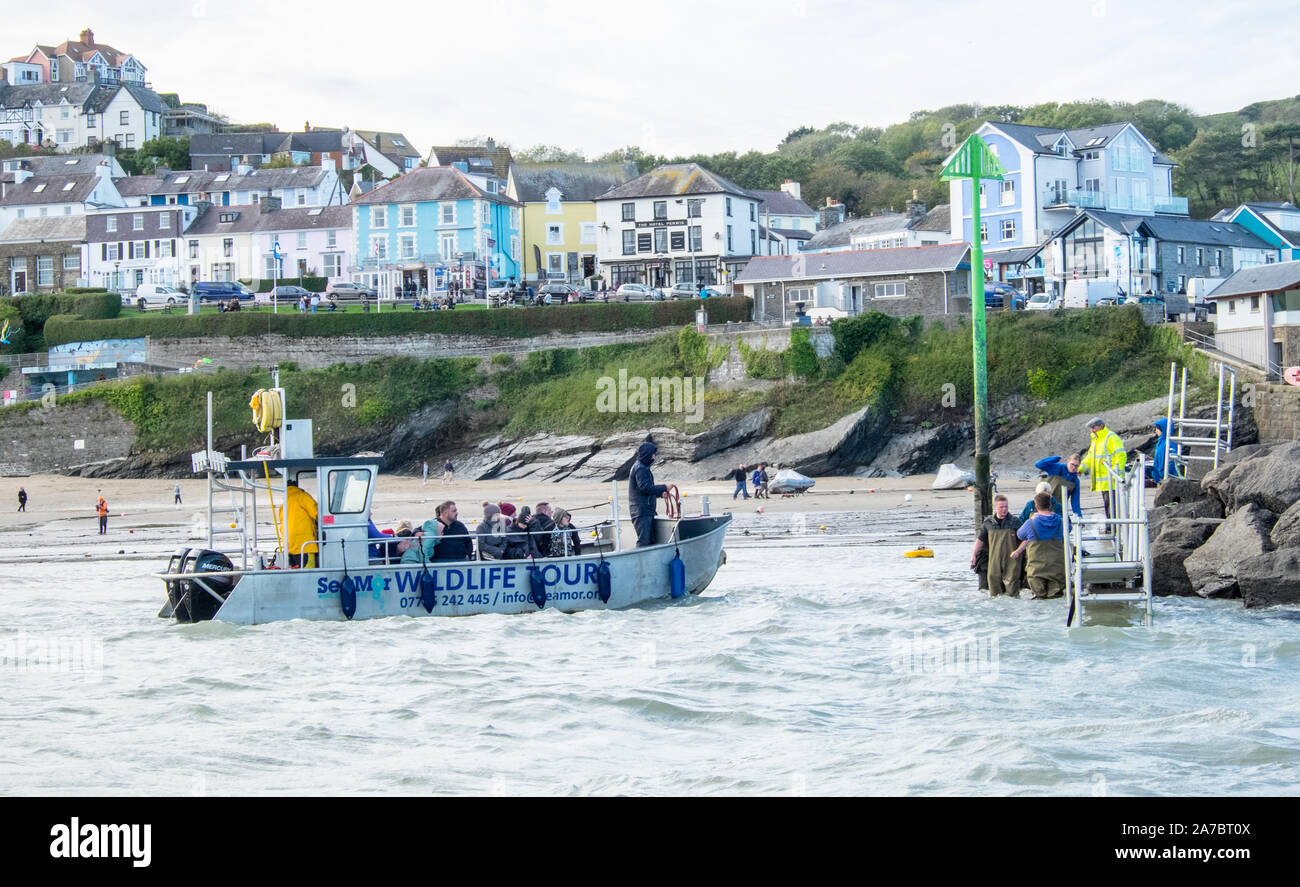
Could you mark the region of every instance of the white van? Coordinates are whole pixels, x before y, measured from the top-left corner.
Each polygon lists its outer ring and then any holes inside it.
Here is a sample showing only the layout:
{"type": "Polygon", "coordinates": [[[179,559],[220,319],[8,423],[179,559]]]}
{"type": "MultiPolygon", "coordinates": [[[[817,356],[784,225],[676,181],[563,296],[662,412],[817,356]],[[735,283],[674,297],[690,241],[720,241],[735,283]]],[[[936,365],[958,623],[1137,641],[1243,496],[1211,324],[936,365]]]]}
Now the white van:
{"type": "MultiPolygon", "coordinates": [[[[170,307],[187,304],[188,299],[187,295],[167,285],[155,284],[143,284],[137,287],[133,304],[142,311],[152,307],[170,307]]],[[[132,304],[130,297],[123,296],[123,303],[127,305],[132,304]]]]}
{"type": "Polygon", "coordinates": [[[1104,299],[1112,300],[1107,304],[1114,304],[1118,297],[1118,288],[1115,281],[1104,279],[1072,279],[1065,282],[1064,303],[1064,308],[1082,308],[1095,306],[1104,299]]]}

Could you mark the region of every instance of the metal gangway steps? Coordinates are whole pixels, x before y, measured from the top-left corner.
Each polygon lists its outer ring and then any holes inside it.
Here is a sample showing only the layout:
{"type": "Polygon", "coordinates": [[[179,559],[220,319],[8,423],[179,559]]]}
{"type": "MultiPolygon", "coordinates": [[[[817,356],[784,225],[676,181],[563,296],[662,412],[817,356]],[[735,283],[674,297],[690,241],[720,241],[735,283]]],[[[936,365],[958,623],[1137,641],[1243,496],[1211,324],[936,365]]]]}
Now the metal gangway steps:
{"type": "Polygon", "coordinates": [[[1113,496],[1111,518],[1104,515],[1074,516],[1068,507],[1063,508],[1065,547],[1065,597],[1068,605],[1067,626],[1077,621],[1082,626],[1087,608],[1100,604],[1145,604],[1144,624],[1150,627],[1152,614],[1151,555],[1145,495],[1147,458],[1138,452],[1126,471],[1116,471],[1108,462],[1104,463],[1113,496]]]}
{"type": "Polygon", "coordinates": [[[1236,371],[1224,364],[1219,365],[1218,389],[1215,419],[1200,419],[1187,417],[1187,367],[1181,369],[1181,384],[1177,385],[1179,368],[1176,362],[1171,364],[1171,369],[1166,427],[1168,435],[1162,477],[1170,477],[1171,462],[1178,470],[1174,473],[1185,477],[1189,476],[1190,462],[1209,462],[1212,468],[1219,467],[1221,456],[1232,450],[1232,430],[1235,414],[1236,371]],[[1174,415],[1174,402],[1176,390],[1178,395],[1178,414],[1174,415]]]}

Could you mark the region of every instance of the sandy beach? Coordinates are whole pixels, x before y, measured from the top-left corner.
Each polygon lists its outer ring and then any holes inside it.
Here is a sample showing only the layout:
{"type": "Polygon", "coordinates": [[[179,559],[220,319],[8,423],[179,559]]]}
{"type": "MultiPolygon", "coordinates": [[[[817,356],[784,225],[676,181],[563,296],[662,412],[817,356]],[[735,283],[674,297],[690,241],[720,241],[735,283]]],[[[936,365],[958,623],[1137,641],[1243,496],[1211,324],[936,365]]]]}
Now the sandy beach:
{"type": "MultiPolygon", "coordinates": [[[[95,502],[101,490],[110,508],[110,529],[170,526],[191,523],[195,514],[206,506],[206,484],[203,478],[180,480],[183,505],[173,505],[174,479],[93,479],[52,475],[0,479],[0,530],[25,530],[57,524],[60,531],[96,533],[95,502]],[[27,512],[16,512],[19,486],[28,492],[27,512]]],[[[765,513],[810,512],[878,512],[904,508],[914,511],[963,509],[971,504],[971,493],[964,489],[932,491],[933,474],[900,478],[820,477],[814,488],[800,496],[762,500],[732,500],[733,482],[695,482],[681,485],[686,513],[699,513],[706,495],[712,512],[756,513],[760,506],[765,513]]],[[[463,478],[448,486],[433,478],[425,485],[417,478],[381,474],[373,515],[379,527],[391,526],[401,519],[420,520],[433,517],[436,504],[449,499],[457,502],[466,521],[479,517],[482,501],[509,501],[532,507],[542,501],[574,511],[581,524],[590,515],[608,515],[603,505],[612,496],[609,483],[551,483],[522,480],[471,481],[463,478]]],[[[1016,509],[1031,496],[1033,480],[999,480],[998,489],[1010,496],[1016,509]]],[[[672,482],[671,473],[660,470],[655,477],[658,482],[672,482]]],[[[626,506],[626,482],[618,484],[622,505],[626,506]]]]}

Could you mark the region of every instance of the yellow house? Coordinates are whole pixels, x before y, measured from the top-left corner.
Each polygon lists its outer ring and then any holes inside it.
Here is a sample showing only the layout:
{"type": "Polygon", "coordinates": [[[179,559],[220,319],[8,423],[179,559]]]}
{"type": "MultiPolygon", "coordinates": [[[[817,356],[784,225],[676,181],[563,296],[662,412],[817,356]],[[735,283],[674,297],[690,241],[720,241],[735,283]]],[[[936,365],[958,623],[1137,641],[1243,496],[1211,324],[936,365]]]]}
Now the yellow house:
{"type": "Polygon", "coordinates": [[[536,284],[551,281],[582,283],[598,272],[596,257],[598,239],[595,199],[607,191],[637,177],[639,173],[634,163],[575,163],[510,164],[506,195],[524,204],[522,224],[524,274],[527,281],[536,284]]]}

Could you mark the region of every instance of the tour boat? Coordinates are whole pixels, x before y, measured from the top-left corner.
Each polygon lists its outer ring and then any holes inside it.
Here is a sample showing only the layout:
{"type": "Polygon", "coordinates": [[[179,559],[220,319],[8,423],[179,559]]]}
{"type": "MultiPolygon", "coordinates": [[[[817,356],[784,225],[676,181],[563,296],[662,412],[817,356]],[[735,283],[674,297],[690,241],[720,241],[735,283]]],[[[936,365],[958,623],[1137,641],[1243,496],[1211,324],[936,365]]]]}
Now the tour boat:
{"type": "Polygon", "coordinates": [[[654,518],[651,545],[633,548],[630,522],[621,518],[617,481],[610,502],[611,517],[585,529],[596,536],[580,555],[537,559],[399,563],[371,557],[373,544],[386,550],[394,538],[370,539],[370,513],[380,469],[379,456],[314,457],[310,420],[283,418],[283,389],[259,390],[252,403],[256,428],[269,435],[269,447],[234,460],[212,450],[211,393],[208,399],[208,448],[192,456],[193,469],[208,478],[208,545],[176,551],[164,573],[155,574],[165,583],[167,601],[158,616],[188,623],[211,620],[250,625],[289,619],[347,620],[402,615],[417,617],[624,608],[653,600],[701,593],[727,558],[722,544],[732,515],[710,515],[705,497],[702,515],[681,515],[679,498],[670,499],[668,516],[654,518]],[[317,563],[311,567],[289,568],[282,519],[289,480],[313,497],[317,506],[317,563]],[[217,539],[233,539],[223,551],[217,539]],[[229,506],[219,500],[229,494],[229,506]]]}

